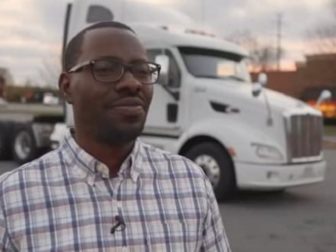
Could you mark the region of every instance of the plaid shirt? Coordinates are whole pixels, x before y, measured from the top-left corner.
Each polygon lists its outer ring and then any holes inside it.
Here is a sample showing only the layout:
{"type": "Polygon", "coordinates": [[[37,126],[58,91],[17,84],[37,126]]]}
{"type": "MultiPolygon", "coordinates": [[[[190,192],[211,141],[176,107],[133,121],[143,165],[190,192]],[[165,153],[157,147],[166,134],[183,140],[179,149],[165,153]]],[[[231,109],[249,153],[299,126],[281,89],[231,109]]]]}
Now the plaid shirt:
{"type": "Polygon", "coordinates": [[[201,169],[188,160],[180,156],[170,154],[145,144],[137,140],[132,152],[123,163],[117,177],[111,179],[107,167],[80,148],[69,134],[61,148],[0,177],[0,251],[163,251],[231,251],[223,228],[217,204],[210,184],[201,169]],[[111,227],[116,228],[111,234],[111,227]]]}

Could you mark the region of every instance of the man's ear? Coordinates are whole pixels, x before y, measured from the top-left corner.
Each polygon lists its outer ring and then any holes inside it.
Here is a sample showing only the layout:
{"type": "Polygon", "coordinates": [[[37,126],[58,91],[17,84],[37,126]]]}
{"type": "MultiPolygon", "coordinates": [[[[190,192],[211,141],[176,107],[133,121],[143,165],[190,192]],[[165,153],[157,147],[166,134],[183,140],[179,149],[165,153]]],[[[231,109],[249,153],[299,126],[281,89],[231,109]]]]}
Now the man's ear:
{"type": "Polygon", "coordinates": [[[70,77],[67,73],[63,72],[59,77],[58,86],[59,84],[59,89],[61,94],[64,98],[64,99],[67,103],[72,104],[72,95],[71,88],[70,77]]]}

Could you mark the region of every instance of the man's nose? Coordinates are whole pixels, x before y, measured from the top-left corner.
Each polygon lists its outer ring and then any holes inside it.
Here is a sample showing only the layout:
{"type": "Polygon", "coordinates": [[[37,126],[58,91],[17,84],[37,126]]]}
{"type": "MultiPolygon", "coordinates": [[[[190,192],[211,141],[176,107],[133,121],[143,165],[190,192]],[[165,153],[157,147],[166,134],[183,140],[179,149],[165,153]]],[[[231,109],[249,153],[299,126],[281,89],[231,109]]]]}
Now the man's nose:
{"type": "Polygon", "coordinates": [[[130,71],[125,71],[122,77],[115,85],[115,89],[116,91],[120,91],[126,89],[132,92],[132,93],[136,93],[141,89],[142,83],[137,79],[134,76],[130,71]]]}

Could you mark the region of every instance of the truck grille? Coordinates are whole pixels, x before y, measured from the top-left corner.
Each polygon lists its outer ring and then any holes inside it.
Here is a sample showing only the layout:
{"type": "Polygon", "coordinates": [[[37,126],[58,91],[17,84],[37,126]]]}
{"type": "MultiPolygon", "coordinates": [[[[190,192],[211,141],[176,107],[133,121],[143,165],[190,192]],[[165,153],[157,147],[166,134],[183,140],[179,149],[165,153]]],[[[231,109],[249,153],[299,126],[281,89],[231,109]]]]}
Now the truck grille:
{"type": "Polygon", "coordinates": [[[288,151],[289,161],[297,161],[294,159],[298,159],[319,156],[321,152],[322,146],[323,122],[321,117],[308,114],[303,115],[293,115],[287,118],[287,135],[288,151]]]}

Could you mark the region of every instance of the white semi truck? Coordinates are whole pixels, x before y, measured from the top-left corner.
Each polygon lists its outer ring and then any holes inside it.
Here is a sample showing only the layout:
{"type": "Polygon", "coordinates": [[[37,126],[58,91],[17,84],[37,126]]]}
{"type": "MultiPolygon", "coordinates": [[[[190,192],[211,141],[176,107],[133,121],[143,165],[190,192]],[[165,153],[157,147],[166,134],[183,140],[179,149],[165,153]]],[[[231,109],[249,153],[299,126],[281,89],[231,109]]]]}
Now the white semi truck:
{"type": "MultiPolygon", "coordinates": [[[[82,28],[93,22],[111,20],[127,21],[137,33],[147,49],[150,59],[161,64],[162,68],[160,82],[154,86],[154,95],[142,139],[147,142],[166,150],[186,156],[197,163],[209,177],[218,200],[230,196],[235,189],[282,190],[288,187],[309,184],[323,181],[326,165],[322,150],[322,137],[323,127],[321,113],[302,102],[265,88],[267,80],[262,74],[258,83],[252,83],[245,62],[248,55],[242,48],[208,34],[191,29],[183,29],[171,24],[161,26],[156,24],[155,16],[149,6],[128,4],[128,14],[120,1],[97,1],[79,0],[68,7],[65,37],[65,43],[82,28]],[[142,12],[149,20],[142,20],[136,15],[142,12]],[[130,23],[144,21],[143,25],[130,23]]],[[[64,138],[65,124],[57,124],[51,139],[57,144],[64,138]]],[[[66,124],[71,127],[73,123],[71,106],[66,106],[66,124]]],[[[172,13],[162,10],[159,16],[164,17],[172,13]]]]}

